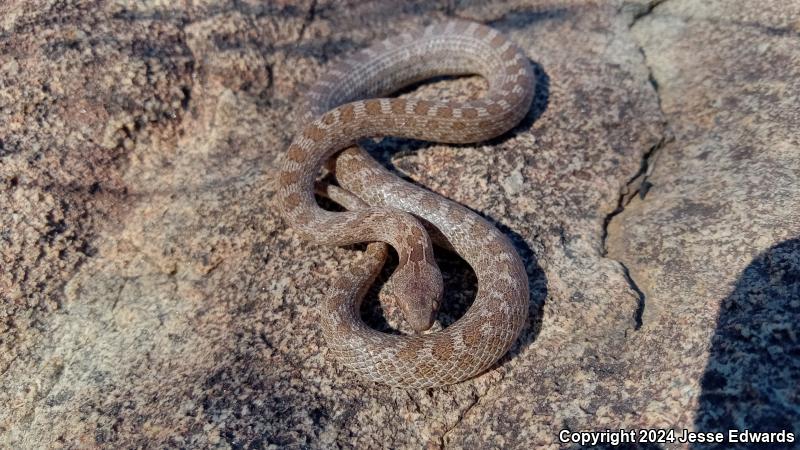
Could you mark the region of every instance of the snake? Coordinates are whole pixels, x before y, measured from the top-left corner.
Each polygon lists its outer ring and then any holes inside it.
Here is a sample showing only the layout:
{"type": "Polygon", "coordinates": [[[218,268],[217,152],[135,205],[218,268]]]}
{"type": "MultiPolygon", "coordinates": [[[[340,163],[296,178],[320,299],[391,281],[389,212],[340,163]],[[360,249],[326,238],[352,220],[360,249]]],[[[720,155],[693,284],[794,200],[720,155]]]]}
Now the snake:
{"type": "Polygon", "coordinates": [[[339,271],[326,292],[319,318],[327,351],[343,365],[375,383],[406,389],[431,388],[459,383],[482,374],[506,354],[520,334],[528,318],[529,289],[526,268],[508,237],[477,213],[430,190],[400,178],[382,166],[359,145],[364,139],[394,137],[448,144],[478,143],[506,133],[525,117],[534,99],[535,79],[532,65],[520,48],[500,32],[486,25],[461,19],[450,19],[417,29],[404,30],[331,64],[323,76],[310,86],[302,103],[298,131],[283,157],[276,197],[282,219],[300,238],[314,244],[340,246],[367,243],[366,251],[357,263],[339,271]],[[443,278],[434,258],[433,243],[455,252],[471,267],[477,278],[477,294],[467,311],[452,324],[435,332],[431,330],[443,296],[443,278]],[[389,245],[397,253],[398,265],[381,289],[388,300],[396,304],[413,333],[385,333],[369,327],[360,316],[360,305],[386,260],[389,245]],[[432,100],[389,96],[406,87],[437,76],[479,75],[489,83],[483,96],[469,101],[432,100]],[[340,205],[339,210],[321,207],[315,195],[323,194],[340,205]],[[327,170],[336,181],[322,185],[317,179],[327,170]]]}

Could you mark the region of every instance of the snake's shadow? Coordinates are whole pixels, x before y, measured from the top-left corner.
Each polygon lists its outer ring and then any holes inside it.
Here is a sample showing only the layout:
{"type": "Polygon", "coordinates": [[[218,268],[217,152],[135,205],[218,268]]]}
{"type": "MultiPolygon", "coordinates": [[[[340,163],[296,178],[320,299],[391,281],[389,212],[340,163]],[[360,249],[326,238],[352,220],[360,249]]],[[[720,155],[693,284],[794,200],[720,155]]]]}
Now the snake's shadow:
{"type": "MultiPolygon", "coordinates": [[[[547,279],[525,238],[502,221],[477,211],[473,211],[493,224],[510,239],[525,265],[529,286],[529,319],[520,336],[505,356],[495,364],[502,365],[516,356],[536,339],[541,328],[542,311],[547,293],[547,279]]],[[[436,248],[436,258],[444,278],[444,297],[437,319],[442,326],[447,327],[464,315],[471,305],[477,293],[477,278],[468,264],[457,254],[436,248]]],[[[368,325],[378,330],[392,334],[399,334],[406,330],[397,311],[384,311],[383,306],[375,300],[384,284],[397,266],[397,257],[393,254],[369,292],[362,307],[362,316],[368,325]],[[390,325],[389,321],[402,324],[397,328],[390,325]]],[[[532,105],[527,115],[516,127],[501,136],[478,145],[499,145],[516,136],[530,131],[533,124],[546,110],[549,102],[550,80],[543,67],[534,61],[530,61],[534,71],[536,83],[532,105]]],[[[360,143],[372,156],[397,175],[412,183],[417,184],[414,180],[402,174],[392,162],[392,157],[411,154],[436,144],[397,138],[385,138],[378,142],[368,141],[360,143]]],[[[458,145],[468,149],[474,145],[458,145]]],[[[417,85],[407,89],[413,90],[417,85]]]]}

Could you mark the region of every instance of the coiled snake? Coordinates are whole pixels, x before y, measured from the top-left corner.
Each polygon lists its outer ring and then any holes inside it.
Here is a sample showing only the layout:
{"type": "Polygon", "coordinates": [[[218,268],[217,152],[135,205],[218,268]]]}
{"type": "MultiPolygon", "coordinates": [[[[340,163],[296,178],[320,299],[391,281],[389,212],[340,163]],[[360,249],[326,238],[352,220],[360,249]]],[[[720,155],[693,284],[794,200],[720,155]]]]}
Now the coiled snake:
{"type": "Polygon", "coordinates": [[[513,127],[525,116],[532,102],[535,81],[530,63],[518,47],[494,29],[469,21],[451,20],[416,31],[405,32],[360,51],[332,67],[309,91],[302,129],[287,150],[276,199],[288,224],[306,239],[319,244],[344,245],[372,241],[360,265],[343,272],[331,287],[321,313],[323,332],[329,349],[343,364],[376,382],[406,388],[431,387],[455,383],[479,374],[503,356],[520,333],[528,313],[528,280],[522,261],[508,239],[487,221],[464,207],[427,190],[407,182],[388,172],[355,144],[365,137],[391,136],[446,143],[472,143],[498,136],[513,127]],[[473,304],[461,318],[444,330],[427,334],[391,335],[371,329],[360,318],[359,307],[364,294],[383,265],[388,243],[398,252],[399,265],[383,288],[395,299],[409,324],[419,333],[431,327],[442,296],[442,277],[433,257],[431,238],[417,216],[437,228],[448,245],[475,270],[479,288],[473,304]],[[488,80],[489,90],[483,98],[466,102],[380,98],[405,86],[434,76],[477,74],[488,80]],[[339,186],[323,187],[325,194],[349,210],[338,212],[321,209],[314,197],[315,180],[322,167],[339,152],[331,166],[339,186]]]}

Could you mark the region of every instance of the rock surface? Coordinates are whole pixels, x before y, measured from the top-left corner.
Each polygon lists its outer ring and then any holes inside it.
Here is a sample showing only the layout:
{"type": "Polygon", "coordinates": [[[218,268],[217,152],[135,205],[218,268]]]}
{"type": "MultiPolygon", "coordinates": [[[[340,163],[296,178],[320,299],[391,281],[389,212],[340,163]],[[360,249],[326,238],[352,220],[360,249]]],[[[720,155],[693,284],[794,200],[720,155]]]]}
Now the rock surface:
{"type": "MultiPolygon", "coordinates": [[[[159,2],[19,2],[0,5],[0,396],[0,441],[3,447],[362,447],[559,447],[558,430],[652,427],[715,430],[735,425],[800,430],[800,303],[800,160],[795,125],[798,121],[800,9],[785,2],[765,1],[730,9],[724,1],[668,2],[375,2],[198,2],[190,7],[164,6],[159,2]],[[510,134],[488,143],[457,148],[389,139],[368,144],[371,152],[394,170],[487,216],[512,238],[527,266],[531,285],[531,322],[510,354],[488,373],[451,388],[408,392],[366,384],[327,359],[316,311],[338,270],[358,260],[357,251],[308,246],[280,221],[271,202],[279,159],[292,137],[297,100],[331,60],[405,28],[421,26],[448,15],[478,20],[504,31],[528,53],[538,72],[537,100],[528,118],[510,134]]],[[[447,288],[442,323],[447,324],[464,311],[476,289],[473,275],[458,257],[441,256],[447,288]]],[[[427,83],[403,95],[472,98],[486,87],[476,78],[427,83]]],[[[386,326],[374,301],[365,313],[374,326],[386,326]]]]}

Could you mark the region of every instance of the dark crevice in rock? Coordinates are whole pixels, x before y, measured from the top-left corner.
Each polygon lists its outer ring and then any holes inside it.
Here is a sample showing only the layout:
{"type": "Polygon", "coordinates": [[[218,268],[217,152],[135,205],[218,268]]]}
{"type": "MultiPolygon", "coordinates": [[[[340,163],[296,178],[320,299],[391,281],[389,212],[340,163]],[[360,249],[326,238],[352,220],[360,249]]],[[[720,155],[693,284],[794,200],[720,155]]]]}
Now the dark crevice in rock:
{"type": "Polygon", "coordinates": [[[307,27],[315,20],[317,11],[317,0],[312,0],[307,13],[304,18],[300,29],[298,33],[298,41],[303,40],[307,27]]]}
{"type": "MultiPolygon", "coordinates": [[[[652,71],[648,65],[648,80],[651,86],[656,94],[656,98],[659,109],[663,117],[666,117],[663,110],[660,92],[660,89],[658,81],[655,78],[652,71]]],[[[647,55],[642,47],[640,47],[639,50],[643,60],[646,64],[647,59],[647,55]]]]}
{"type": "MultiPolygon", "coordinates": [[[[667,142],[671,141],[671,135],[668,131],[668,124],[666,124],[665,130],[658,142],[643,154],[639,169],[620,191],[616,208],[605,217],[601,236],[602,256],[607,258],[609,253],[608,248],[608,239],[609,227],[613,219],[624,211],[625,208],[637,194],[643,201],[652,185],[647,179],[652,172],[659,151],[667,142]]],[[[634,318],[636,331],[642,327],[644,310],[646,304],[646,296],[632,276],[627,265],[622,260],[615,260],[620,266],[624,276],[630,288],[637,296],[637,306],[634,318]]],[[[643,48],[639,47],[643,62],[648,71],[648,80],[656,95],[656,99],[662,117],[666,117],[663,111],[659,86],[647,61],[647,56],[643,48]]],[[[629,27],[633,27],[636,21],[649,14],[659,5],[667,0],[653,1],[645,9],[634,14],[629,27]]]]}
{"type": "Polygon", "coordinates": [[[442,449],[446,448],[447,444],[447,437],[449,433],[458,427],[458,426],[468,414],[479,402],[482,397],[480,394],[476,394],[476,395],[459,416],[458,418],[452,426],[448,427],[442,435],[439,442],[439,447],[442,449]]]}
{"type": "Polygon", "coordinates": [[[661,4],[666,2],[666,0],[656,0],[652,1],[642,8],[637,11],[633,11],[632,21],[630,26],[632,26],[640,19],[652,13],[655,8],[661,4]]]}
{"type": "Polygon", "coordinates": [[[645,305],[646,297],[643,291],[638,286],[634,279],[632,277],[628,268],[622,261],[618,261],[623,271],[623,273],[630,287],[637,295],[637,307],[634,314],[635,330],[639,330],[643,323],[643,316],[645,305]]]}
{"type": "MultiPolygon", "coordinates": [[[[616,208],[605,217],[601,238],[602,246],[602,257],[608,257],[608,231],[611,221],[624,210],[633,198],[637,195],[643,200],[651,185],[647,179],[652,170],[655,158],[659,151],[668,140],[667,134],[644,154],[639,171],[629,180],[625,187],[621,189],[616,208]]],[[[637,307],[635,315],[635,329],[638,330],[642,325],[642,319],[647,298],[632,276],[626,264],[620,260],[615,260],[621,267],[625,278],[630,288],[637,296],[637,307]]]]}
{"type": "Polygon", "coordinates": [[[181,107],[183,111],[187,111],[189,108],[190,103],[191,99],[191,87],[187,85],[181,87],[181,90],[183,94],[183,98],[181,101],[181,107]]]}
{"type": "Polygon", "coordinates": [[[640,168],[636,175],[627,183],[625,188],[621,192],[617,209],[612,214],[609,220],[619,213],[637,196],[643,201],[652,185],[647,179],[651,174],[660,151],[667,142],[671,141],[671,135],[663,135],[661,139],[644,154],[641,163],[640,168]]]}

